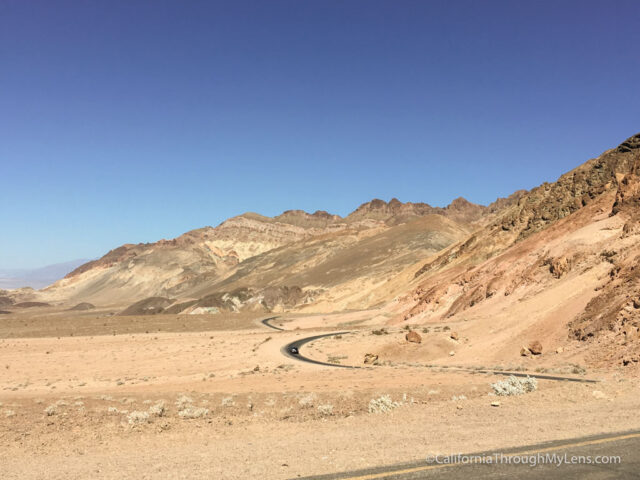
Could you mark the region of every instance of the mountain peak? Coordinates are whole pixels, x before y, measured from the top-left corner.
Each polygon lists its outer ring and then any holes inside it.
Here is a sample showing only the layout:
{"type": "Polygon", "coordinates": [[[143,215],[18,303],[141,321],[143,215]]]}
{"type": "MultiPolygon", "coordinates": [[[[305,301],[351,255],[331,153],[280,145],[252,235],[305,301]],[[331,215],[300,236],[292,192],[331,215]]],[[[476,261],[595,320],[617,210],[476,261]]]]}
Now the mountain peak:
{"type": "Polygon", "coordinates": [[[623,142],[617,147],[617,151],[622,153],[631,151],[640,148],[640,133],[639,133],[629,138],[623,142]]]}

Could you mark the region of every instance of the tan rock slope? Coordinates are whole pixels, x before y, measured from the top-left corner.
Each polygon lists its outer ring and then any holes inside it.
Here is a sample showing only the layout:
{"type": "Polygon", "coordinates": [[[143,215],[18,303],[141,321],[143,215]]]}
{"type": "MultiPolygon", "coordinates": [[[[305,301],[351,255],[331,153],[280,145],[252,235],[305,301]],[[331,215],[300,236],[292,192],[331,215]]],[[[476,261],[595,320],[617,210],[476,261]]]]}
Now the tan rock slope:
{"type": "Polygon", "coordinates": [[[228,220],[215,228],[207,227],[189,232],[175,239],[148,244],[124,245],[108,253],[100,259],[83,265],[43,291],[41,296],[52,301],[85,302],[96,304],[128,304],[150,297],[170,298],[189,311],[196,309],[288,308],[300,304],[313,302],[317,295],[343,283],[359,279],[365,282],[381,283],[381,276],[393,275],[409,265],[441,249],[468,234],[471,222],[479,220],[487,209],[458,198],[447,208],[434,208],[424,204],[404,204],[394,199],[389,203],[376,199],[363,205],[346,218],[320,211],[311,214],[297,210],[288,211],[274,218],[248,213],[228,220]],[[213,301],[211,295],[226,295],[225,300],[213,301]],[[303,293],[291,294],[303,289],[303,293]]]}

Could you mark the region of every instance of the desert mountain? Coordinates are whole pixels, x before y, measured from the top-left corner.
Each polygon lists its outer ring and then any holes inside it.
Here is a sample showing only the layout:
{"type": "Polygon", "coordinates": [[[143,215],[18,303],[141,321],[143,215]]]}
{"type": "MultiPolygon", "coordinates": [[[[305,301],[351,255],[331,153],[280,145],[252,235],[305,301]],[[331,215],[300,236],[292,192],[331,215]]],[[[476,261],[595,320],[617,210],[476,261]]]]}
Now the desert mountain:
{"type": "MultiPolygon", "coordinates": [[[[535,338],[548,345],[560,347],[573,340],[592,364],[640,365],[640,278],[637,267],[640,259],[640,134],[561,176],[556,182],[544,184],[529,191],[519,191],[486,207],[459,198],[443,209],[423,204],[372,199],[344,218],[321,211],[312,214],[294,209],[272,218],[250,213],[229,219],[218,226],[194,230],[172,240],[119,247],[98,260],[86,263],[43,291],[29,295],[23,293],[21,301],[85,303],[120,306],[125,314],[158,313],[213,313],[220,311],[258,310],[263,311],[301,310],[320,312],[377,307],[393,323],[421,324],[442,321],[460,324],[461,334],[492,339],[467,349],[462,355],[479,355],[478,348],[495,352],[496,358],[511,354],[502,350],[535,338]]],[[[14,294],[5,294],[6,303],[17,301],[14,294]]]]}
{"type": "Polygon", "coordinates": [[[557,182],[542,185],[520,196],[516,203],[508,207],[493,221],[464,240],[446,248],[413,272],[412,292],[399,301],[397,321],[423,322],[437,320],[474,322],[470,330],[494,332],[495,345],[512,345],[514,341],[524,344],[533,337],[543,338],[547,344],[562,345],[568,336],[586,342],[586,351],[591,363],[630,365],[639,363],[640,285],[637,266],[640,259],[639,227],[640,185],[640,135],[636,135],[615,148],[562,176],[557,182]]]}
{"type": "MultiPolygon", "coordinates": [[[[50,301],[89,302],[99,304],[129,303],[150,297],[169,298],[192,309],[203,308],[244,308],[247,304],[270,308],[280,303],[285,307],[310,302],[327,289],[355,279],[376,283],[467,235],[473,226],[489,209],[461,199],[444,208],[435,208],[425,204],[402,203],[395,198],[388,202],[376,199],[364,204],[345,218],[320,211],[311,214],[300,210],[291,210],[272,218],[253,213],[247,213],[230,219],[214,228],[208,227],[188,232],[178,238],[147,244],[127,244],[113,250],[101,258],[84,264],[42,292],[42,296],[50,301]],[[201,300],[208,295],[227,294],[234,300],[225,301],[201,300]],[[294,295],[295,302],[290,293],[304,288],[307,293],[294,295]],[[263,302],[265,295],[272,300],[263,302]]],[[[159,306],[167,301],[156,301],[159,306]]]]}
{"type": "Polygon", "coordinates": [[[6,269],[0,270],[0,289],[13,289],[25,287],[30,287],[36,289],[46,287],[61,278],[74,269],[88,261],[87,259],[81,259],[67,262],[50,265],[43,267],[31,269],[6,269]]]}

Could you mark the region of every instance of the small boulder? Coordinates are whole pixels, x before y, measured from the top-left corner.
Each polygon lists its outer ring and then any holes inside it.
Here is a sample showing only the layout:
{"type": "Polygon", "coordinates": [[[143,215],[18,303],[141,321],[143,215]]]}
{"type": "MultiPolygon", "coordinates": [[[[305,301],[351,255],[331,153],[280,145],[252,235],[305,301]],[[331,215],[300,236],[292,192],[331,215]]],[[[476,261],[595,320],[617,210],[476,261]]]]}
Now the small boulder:
{"type": "Polygon", "coordinates": [[[568,259],[564,257],[555,258],[550,260],[550,271],[555,278],[560,278],[567,273],[570,269],[570,263],[568,259]]]}
{"type": "Polygon", "coordinates": [[[501,403],[502,402],[497,401],[493,401],[492,403],[491,401],[491,406],[494,407],[500,407],[501,403]]]}
{"type": "Polygon", "coordinates": [[[378,355],[369,353],[366,353],[364,359],[364,364],[374,364],[376,363],[378,359],[378,355]]]}
{"type": "Polygon", "coordinates": [[[531,352],[528,348],[523,346],[520,350],[520,355],[526,357],[530,355],[531,353],[531,352]]]}
{"type": "Polygon", "coordinates": [[[454,352],[453,350],[449,352],[449,356],[454,356],[455,354],[455,350],[454,352]]]}
{"type": "Polygon", "coordinates": [[[409,331],[406,335],[405,337],[408,342],[417,343],[421,343],[421,336],[415,331],[409,331]]]}
{"type": "Polygon", "coordinates": [[[457,332],[451,332],[450,337],[451,339],[456,341],[459,340],[459,336],[457,332]]]}
{"type": "Polygon", "coordinates": [[[528,346],[529,351],[534,355],[538,355],[542,354],[542,350],[543,350],[542,344],[538,341],[532,341],[528,346]]]}
{"type": "Polygon", "coordinates": [[[564,350],[563,347],[559,347],[556,349],[556,353],[558,354],[563,353],[564,350]]]}

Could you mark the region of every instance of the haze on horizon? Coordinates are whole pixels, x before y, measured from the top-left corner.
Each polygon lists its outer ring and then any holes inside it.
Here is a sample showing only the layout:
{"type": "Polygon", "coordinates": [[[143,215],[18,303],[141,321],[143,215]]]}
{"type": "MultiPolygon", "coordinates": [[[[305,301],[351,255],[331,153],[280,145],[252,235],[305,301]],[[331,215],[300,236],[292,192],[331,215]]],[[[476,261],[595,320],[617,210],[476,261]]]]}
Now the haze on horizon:
{"type": "Polygon", "coordinates": [[[551,180],[638,131],[640,103],[636,82],[640,65],[629,52],[640,43],[638,2],[569,2],[528,5],[512,2],[425,2],[355,1],[189,2],[111,2],[102,5],[80,2],[11,1],[0,4],[0,109],[0,223],[4,232],[0,241],[0,268],[31,268],[79,258],[96,258],[117,245],[169,238],[250,210],[273,216],[287,209],[326,210],[343,216],[374,197],[443,206],[459,195],[485,205],[501,196],[551,180]]]}

